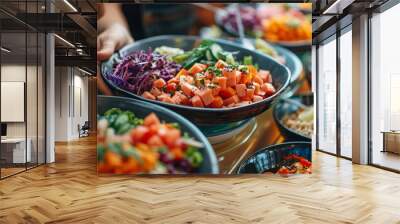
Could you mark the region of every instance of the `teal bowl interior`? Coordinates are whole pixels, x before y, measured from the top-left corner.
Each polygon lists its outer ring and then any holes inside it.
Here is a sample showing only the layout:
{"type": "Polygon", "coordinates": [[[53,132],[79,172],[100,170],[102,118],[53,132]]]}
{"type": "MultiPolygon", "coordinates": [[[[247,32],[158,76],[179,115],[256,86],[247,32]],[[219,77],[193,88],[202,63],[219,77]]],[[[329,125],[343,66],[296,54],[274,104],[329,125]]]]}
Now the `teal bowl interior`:
{"type": "Polygon", "coordinates": [[[159,118],[164,121],[169,122],[174,122],[178,123],[183,131],[188,133],[192,137],[203,144],[204,148],[201,150],[204,160],[202,165],[197,169],[198,173],[209,174],[219,174],[218,162],[214,151],[207,139],[198,128],[186,119],[178,114],[163,107],[137,100],[123,97],[105,96],[97,96],[97,113],[100,115],[104,114],[108,109],[115,108],[119,108],[125,110],[129,110],[133,112],[136,116],[143,118],[152,112],[156,113],[159,118]]]}
{"type": "Polygon", "coordinates": [[[287,67],[280,64],[273,59],[256,51],[246,49],[230,41],[216,39],[212,39],[217,43],[225,50],[234,52],[238,52],[237,58],[241,59],[245,56],[251,55],[254,63],[258,64],[260,68],[270,70],[273,80],[273,84],[277,90],[275,94],[261,101],[244,106],[229,108],[200,108],[166,103],[154,100],[150,100],[134,94],[119,87],[106,78],[111,74],[115,65],[120,62],[123,57],[139,50],[155,49],[156,47],[163,46],[175,47],[187,50],[191,50],[201,42],[202,38],[193,36],[166,35],[164,36],[158,36],[145,39],[136,42],[129,45],[112,55],[110,59],[102,63],[101,68],[101,73],[105,81],[117,96],[118,95],[130,97],[160,105],[170,109],[182,115],[197,125],[218,125],[222,124],[233,123],[251,118],[269,109],[272,104],[277,101],[279,97],[289,85],[291,78],[291,72],[287,67]]]}

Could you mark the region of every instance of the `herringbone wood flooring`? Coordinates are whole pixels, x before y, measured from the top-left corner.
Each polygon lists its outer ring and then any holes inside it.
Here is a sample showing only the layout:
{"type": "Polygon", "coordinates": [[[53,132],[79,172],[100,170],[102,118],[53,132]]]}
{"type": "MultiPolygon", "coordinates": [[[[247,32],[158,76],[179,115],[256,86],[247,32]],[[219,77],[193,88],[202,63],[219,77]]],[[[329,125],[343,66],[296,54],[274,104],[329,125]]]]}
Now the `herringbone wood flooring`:
{"type": "Polygon", "coordinates": [[[310,175],[303,175],[287,178],[270,175],[235,177],[212,177],[154,178],[121,176],[107,177],[97,177],[95,167],[95,138],[87,138],[81,141],[57,145],[57,163],[43,166],[4,180],[0,181],[0,223],[158,223],[295,223],[400,223],[400,175],[367,166],[352,165],[351,162],[318,152],[314,153],[314,173],[310,175]]]}

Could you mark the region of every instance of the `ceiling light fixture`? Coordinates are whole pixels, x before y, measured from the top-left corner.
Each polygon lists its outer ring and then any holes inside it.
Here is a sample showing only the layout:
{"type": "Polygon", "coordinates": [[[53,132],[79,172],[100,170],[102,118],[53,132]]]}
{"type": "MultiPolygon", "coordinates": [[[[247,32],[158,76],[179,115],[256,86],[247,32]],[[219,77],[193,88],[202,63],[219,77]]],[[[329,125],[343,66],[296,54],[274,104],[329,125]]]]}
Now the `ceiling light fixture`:
{"type": "Polygon", "coordinates": [[[65,39],[60,36],[56,34],[53,35],[58,38],[58,39],[62,41],[66,44],[73,48],[75,48],[75,45],[65,39]]]}
{"type": "Polygon", "coordinates": [[[78,67],[78,71],[79,70],[84,73],[90,76],[93,75],[91,73],[85,70],[78,67]]]}
{"type": "Polygon", "coordinates": [[[12,51],[6,48],[2,47],[0,48],[2,52],[3,51],[7,53],[10,53],[12,51]]]}
{"type": "Polygon", "coordinates": [[[74,12],[78,12],[78,10],[67,0],[63,0],[65,4],[69,6],[74,12]]]}

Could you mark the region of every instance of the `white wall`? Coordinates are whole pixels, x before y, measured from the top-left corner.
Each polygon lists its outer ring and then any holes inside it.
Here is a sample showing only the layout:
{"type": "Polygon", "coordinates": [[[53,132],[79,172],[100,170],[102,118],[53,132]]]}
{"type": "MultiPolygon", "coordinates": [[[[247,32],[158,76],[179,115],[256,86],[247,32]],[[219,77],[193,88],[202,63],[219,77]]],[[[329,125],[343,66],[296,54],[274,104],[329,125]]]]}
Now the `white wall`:
{"type": "Polygon", "coordinates": [[[55,141],[68,141],[76,139],[79,137],[78,128],[78,124],[83,125],[85,121],[88,121],[88,78],[81,72],[78,69],[70,67],[56,67],[56,76],[55,107],[55,114],[56,124],[55,141]]]}

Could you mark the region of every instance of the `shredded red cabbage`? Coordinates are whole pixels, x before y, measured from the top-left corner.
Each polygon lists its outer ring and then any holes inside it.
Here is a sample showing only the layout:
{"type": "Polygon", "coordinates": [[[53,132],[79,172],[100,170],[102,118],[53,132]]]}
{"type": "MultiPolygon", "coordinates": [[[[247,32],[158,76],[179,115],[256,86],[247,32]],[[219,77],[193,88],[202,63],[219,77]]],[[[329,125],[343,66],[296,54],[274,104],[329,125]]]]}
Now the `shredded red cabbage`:
{"type": "Polygon", "coordinates": [[[135,94],[141,95],[144,91],[148,91],[151,89],[153,81],[157,79],[161,78],[167,81],[174,77],[178,73],[181,68],[181,65],[167,60],[166,56],[155,53],[150,49],[147,51],[136,51],[129,55],[125,56],[123,60],[118,64],[115,67],[112,73],[107,75],[106,78],[122,89],[129,91],[135,94]]]}
{"type": "MultiPolygon", "coordinates": [[[[241,18],[244,28],[245,31],[251,31],[249,32],[256,30],[261,26],[261,22],[257,15],[256,9],[253,8],[248,6],[241,6],[239,9],[241,18]]],[[[236,20],[236,10],[231,10],[222,18],[222,22],[224,25],[228,25],[232,27],[235,32],[238,32],[238,26],[236,20]]]]}

